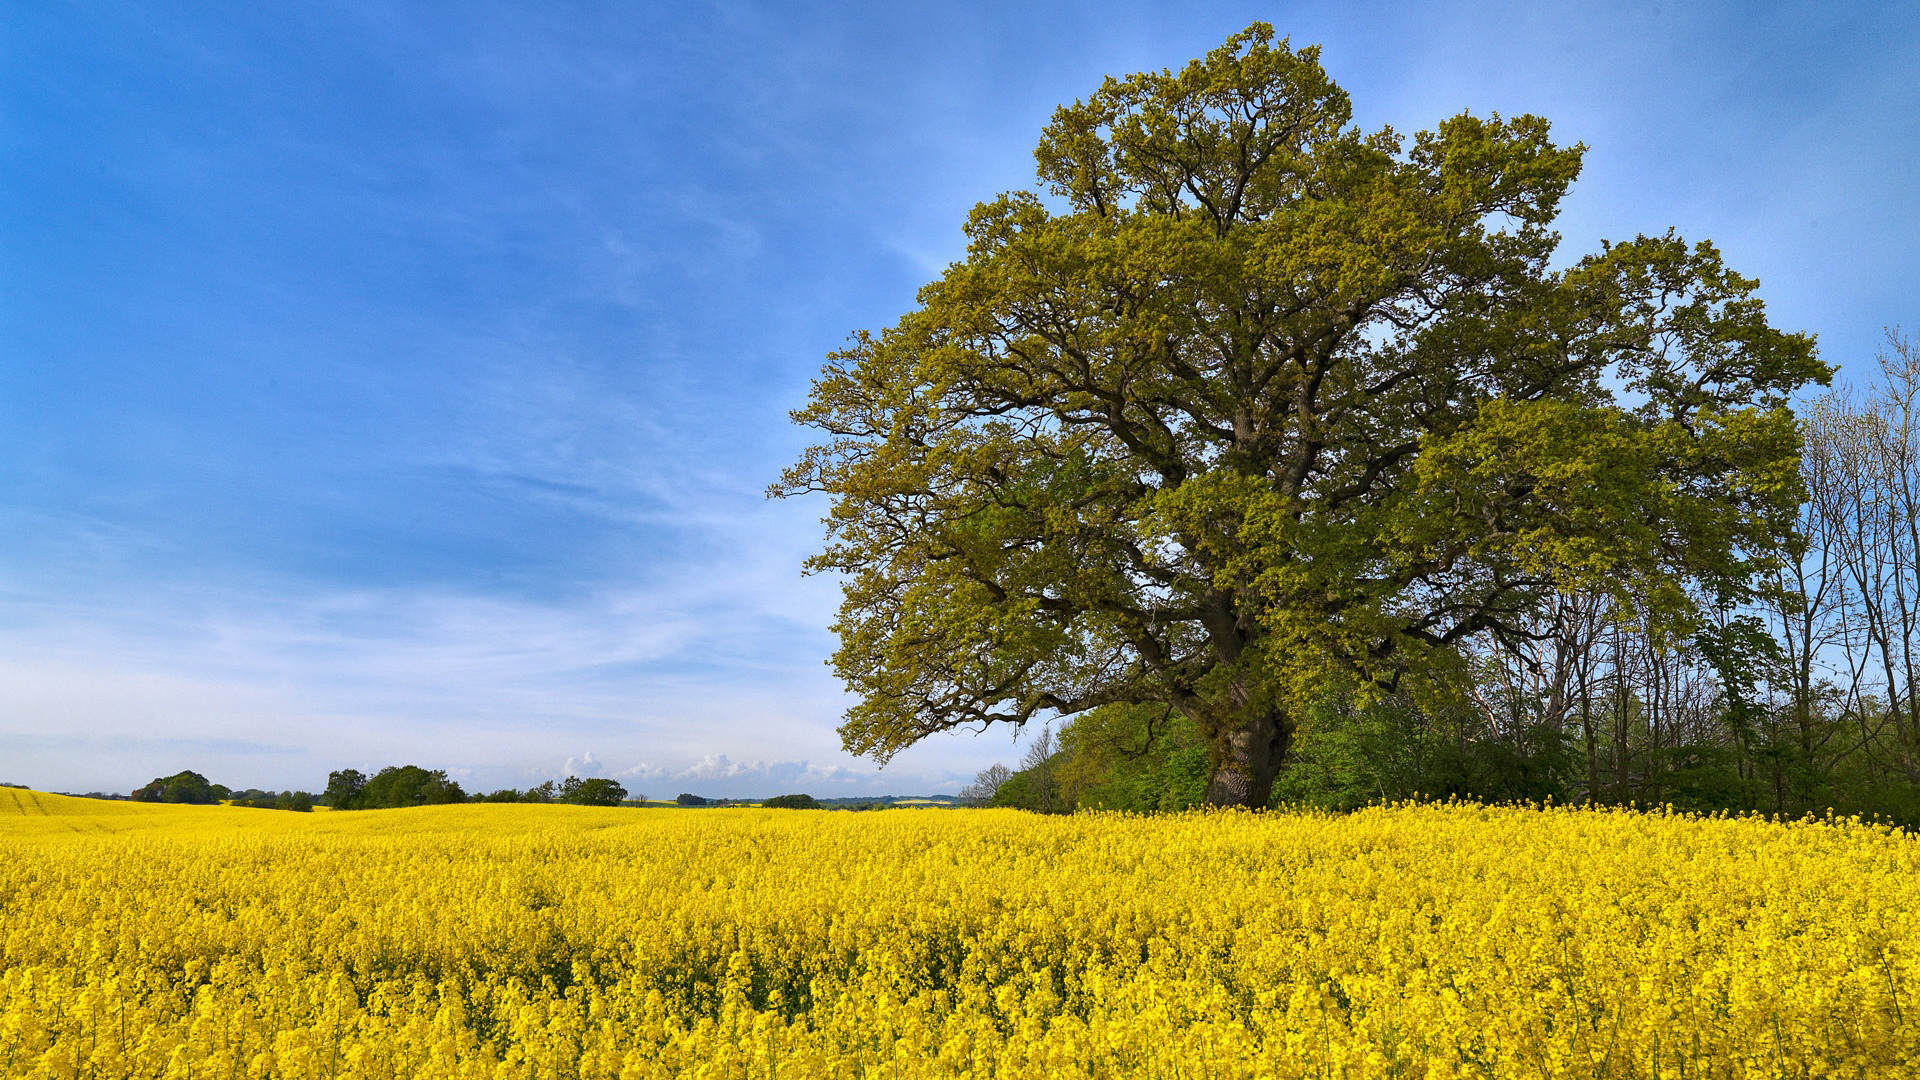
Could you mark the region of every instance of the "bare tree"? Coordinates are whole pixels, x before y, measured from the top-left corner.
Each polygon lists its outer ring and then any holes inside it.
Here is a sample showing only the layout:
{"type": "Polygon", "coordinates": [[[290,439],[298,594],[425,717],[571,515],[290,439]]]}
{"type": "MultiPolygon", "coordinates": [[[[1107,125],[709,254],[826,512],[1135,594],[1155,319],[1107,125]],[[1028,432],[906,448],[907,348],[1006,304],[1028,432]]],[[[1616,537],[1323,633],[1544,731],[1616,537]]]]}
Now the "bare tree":
{"type": "Polygon", "coordinates": [[[1911,781],[1920,782],[1920,701],[1915,692],[1915,676],[1920,660],[1914,639],[1920,628],[1920,350],[1912,340],[1891,331],[1878,358],[1882,378],[1863,398],[1839,392],[1821,400],[1807,425],[1808,471],[1812,507],[1832,534],[1841,573],[1832,636],[1854,688],[1851,704],[1860,714],[1863,745],[1911,781]]]}
{"type": "Polygon", "coordinates": [[[1059,748],[1058,742],[1054,735],[1051,723],[1042,726],[1040,733],[1029,746],[1021,762],[1021,771],[1027,774],[1036,792],[1036,809],[1050,812],[1060,809],[1054,774],[1054,758],[1059,748]]]}
{"type": "MultiPolygon", "coordinates": [[[[1589,689],[1594,681],[1598,647],[1612,607],[1604,595],[1591,592],[1560,591],[1535,612],[1514,618],[1508,633],[1481,635],[1468,643],[1473,661],[1467,694],[1493,734],[1519,740],[1542,728],[1557,736],[1575,725],[1590,763],[1595,760],[1597,741],[1589,689]]],[[[1597,776],[1589,775],[1588,792],[1597,786],[1597,776]]]]}
{"type": "Polygon", "coordinates": [[[968,806],[983,807],[990,804],[995,794],[1011,775],[1011,771],[1003,764],[997,762],[978,773],[973,783],[962,788],[959,793],[960,800],[968,806]]]}

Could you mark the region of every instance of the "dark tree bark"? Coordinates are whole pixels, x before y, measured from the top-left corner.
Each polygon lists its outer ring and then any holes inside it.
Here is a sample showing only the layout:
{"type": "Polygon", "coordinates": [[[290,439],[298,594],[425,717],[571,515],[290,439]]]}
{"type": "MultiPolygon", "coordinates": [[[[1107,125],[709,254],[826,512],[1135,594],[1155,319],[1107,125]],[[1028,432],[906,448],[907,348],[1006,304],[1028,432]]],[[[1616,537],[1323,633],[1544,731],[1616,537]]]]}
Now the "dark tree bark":
{"type": "Polygon", "coordinates": [[[1295,728],[1290,718],[1276,710],[1256,715],[1245,726],[1229,732],[1217,744],[1213,773],[1207,792],[1207,803],[1213,806],[1235,806],[1253,809],[1265,808],[1270,801],[1273,787],[1292,744],[1295,728]]]}

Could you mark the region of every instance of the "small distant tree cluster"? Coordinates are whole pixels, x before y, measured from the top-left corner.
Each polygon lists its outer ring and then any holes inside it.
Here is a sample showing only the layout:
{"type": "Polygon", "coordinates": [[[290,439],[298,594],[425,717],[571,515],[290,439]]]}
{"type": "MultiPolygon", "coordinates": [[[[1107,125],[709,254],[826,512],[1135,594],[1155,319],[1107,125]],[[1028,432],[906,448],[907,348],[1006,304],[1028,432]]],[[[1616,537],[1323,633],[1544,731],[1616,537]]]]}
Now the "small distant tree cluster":
{"type": "Polygon", "coordinates": [[[430,770],[414,765],[384,767],[370,779],[354,768],[331,772],[325,798],[328,805],[337,810],[380,809],[464,802],[468,797],[458,783],[448,778],[444,770],[430,770]]]}
{"type": "Polygon", "coordinates": [[[710,800],[700,796],[689,793],[682,793],[676,796],[675,802],[682,807],[702,806],[709,805],[710,800]]]}
{"type": "Polygon", "coordinates": [[[820,809],[821,805],[815,798],[808,794],[786,794],[767,799],[762,802],[762,807],[789,809],[820,809]]]}
{"type": "Polygon", "coordinates": [[[156,778],[146,785],[134,791],[131,797],[134,801],[149,802],[209,805],[217,803],[229,797],[230,791],[224,786],[211,783],[205,776],[190,770],[184,770],[171,776],[156,778]]]}
{"type": "MultiPolygon", "coordinates": [[[[132,801],[206,805],[228,802],[235,806],[305,812],[312,809],[315,800],[310,793],[299,791],[270,791],[258,789],[232,790],[223,785],[210,782],[203,774],[190,770],[184,770],[171,776],[156,778],[131,794],[132,801]]],[[[92,792],[86,797],[113,798],[103,793],[92,792]]]]}
{"type": "Polygon", "coordinates": [[[608,778],[585,778],[569,776],[561,783],[559,801],[570,804],[594,806],[617,806],[627,799],[627,790],[616,781],[608,778]]]}
{"type": "Polygon", "coordinates": [[[557,790],[554,781],[549,780],[524,790],[510,788],[500,789],[488,794],[475,796],[473,801],[499,803],[535,803],[540,804],[551,803],[556,800],[557,790]]]}
{"type": "Polygon", "coordinates": [[[310,812],[314,805],[314,798],[310,793],[302,791],[284,791],[278,792],[254,789],[231,792],[230,805],[253,808],[283,810],[297,812],[310,812]]]}
{"type": "MultiPolygon", "coordinates": [[[[338,810],[379,809],[467,802],[514,803],[563,803],[592,806],[612,806],[645,801],[646,795],[628,792],[622,784],[610,778],[567,777],[560,781],[549,780],[523,790],[508,788],[470,796],[443,770],[431,770],[414,764],[385,767],[371,776],[353,768],[331,771],[326,789],[318,796],[303,791],[233,790],[191,770],[156,779],[131,794],[134,801],[212,805],[223,801],[242,807],[306,812],[320,804],[338,810]]],[[[708,805],[710,801],[683,794],[682,805],[708,805]]],[[[118,798],[97,792],[93,797],[118,798]]]]}

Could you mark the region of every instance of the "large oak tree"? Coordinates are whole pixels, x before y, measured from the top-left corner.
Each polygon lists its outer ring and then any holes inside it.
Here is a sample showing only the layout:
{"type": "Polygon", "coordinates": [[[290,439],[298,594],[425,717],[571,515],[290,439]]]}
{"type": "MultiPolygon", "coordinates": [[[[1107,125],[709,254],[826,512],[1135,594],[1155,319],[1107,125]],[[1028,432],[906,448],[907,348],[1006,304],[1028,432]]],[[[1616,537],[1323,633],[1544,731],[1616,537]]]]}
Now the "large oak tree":
{"type": "Polygon", "coordinates": [[[836,670],[858,697],[841,730],[848,749],[883,759],[930,734],[962,726],[1049,719],[1112,703],[1160,703],[1191,717],[1213,746],[1212,802],[1264,806],[1304,705],[1338,678],[1366,687],[1438,678],[1467,637],[1524,634],[1524,615],[1559,588],[1624,589],[1683,625],[1699,595],[1736,595],[1797,506],[1798,443],[1787,394],[1826,373],[1809,338],[1770,327],[1752,281],[1727,268],[1712,245],[1645,235],[1557,265],[1552,223],[1585,148],[1554,145],[1544,119],[1457,116],[1411,138],[1352,127],[1348,99],[1319,66],[1317,48],[1292,49],[1259,23],[1183,70],[1107,80],[1090,98],[1057,110],[1036,151],[1040,187],[979,204],[967,222],[968,249],[894,326],[833,355],[796,420],[827,433],[773,490],[831,495],[828,546],[808,566],[843,576],[836,670]]]}

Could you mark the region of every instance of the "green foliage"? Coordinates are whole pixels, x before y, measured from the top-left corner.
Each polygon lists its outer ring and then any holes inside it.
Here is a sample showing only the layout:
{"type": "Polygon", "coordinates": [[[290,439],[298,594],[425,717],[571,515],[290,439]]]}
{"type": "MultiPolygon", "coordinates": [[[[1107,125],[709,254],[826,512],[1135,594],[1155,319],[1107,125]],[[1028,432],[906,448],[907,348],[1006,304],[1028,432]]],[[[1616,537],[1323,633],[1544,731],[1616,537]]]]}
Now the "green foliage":
{"type": "Polygon", "coordinates": [[[1258,23],[1183,70],[1109,79],[1089,98],[1057,110],[1036,151],[1040,190],[1003,194],[970,214],[967,256],[921,290],[915,310],[833,355],[796,420],[825,434],[772,492],[831,496],[828,545],[807,566],[843,580],[835,669],[858,698],[840,730],[847,749],[883,760],[934,732],[1053,718],[1118,704],[1169,707],[1189,720],[1209,751],[1212,800],[1262,806],[1296,729],[1334,676],[1386,688],[1448,678],[1462,639],[1508,632],[1561,589],[1585,588],[1641,597],[1658,634],[1682,636],[1701,623],[1697,594],[1738,595],[1772,544],[1788,532],[1801,490],[1790,392],[1827,374],[1809,338],[1770,327],[1752,281],[1727,268],[1712,245],[1645,235],[1567,260],[1552,224],[1585,148],[1555,145],[1542,118],[1458,115],[1412,137],[1354,129],[1348,100],[1309,48],[1294,50],[1258,23]]]}
{"type": "Polygon", "coordinates": [[[683,807],[707,806],[711,800],[689,793],[680,793],[675,800],[676,804],[683,807]]]}
{"type": "Polygon", "coordinates": [[[467,798],[457,782],[450,780],[442,770],[430,770],[414,765],[385,767],[369,779],[354,769],[331,772],[326,797],[329,805],[338,810],[380,809],[463,802],[467,798]]]}
{"type": "Polygon", "coordinates": [[[616,806],[627,799],[626,788],[610,778],[585,778],[570,776],[565,778],[560,788],[559,801],[572,804],[598,806],[616,806]]]}
{"type": "Polygon", "coordinates": [[[509,788],[499,789],[487,794],[472,796],[470,801],[492,803],[549,803],[558,802],[582,805],[610,806],[629,801],[630,797],[626,789],[616,781],[605,778],[590,778],[568,777],[558,785],[550,780],[523,790],[509,788]]]}
{"type": "Polygon", "coordinates": [[[320,799],[323,804],[337,810],[355,809],[361,793],[367,782],[365,775],[357,769],[343,769],[330,772],[327,786],[320,799]]]}
{"type": "MultiPolygon", "coordinates": [[[[1869,700],[1865,717],[1823,712],[1811,719],[1795,715],[1792,706],[1750,689],[1765,678],[1755,674],[1742,692],[1737,662],[1722,646],[1761,663],[1773,648],[1753,635],[1753,624],[1733,624],[1708,638],[1727,683],[1700,719],[1712,722],[1673,742],[1635,755],[1630,787],[1607,782],[1616,748],[1603,739],[1588,762],[1579,740],[1564,726],[1539,721],[1498,729],[1479,711],[1440,699],[1422,703],[1409,694],[1375,695],[1363,701],[1348,687],[1308,709],[1288,767],[1274,788],[1272,805],[1310,805],[1342,812],[1394,800],[1456,796],[1490,802],[1638,802],[1697,812],[1754,811],[1792,817],[1835,811],[1920,828],[1920,787],[1879,763],[1893,750],[1886,733],[1848,744],[1828,736],[1889,731],[1880,703],[1869,700]],[[1604,779],[1597,789],[1585,785],[1590,769],[1604,779]]],[[[1054,772],[1074,809],[1149,813],[1187,809],[1203,803],[1209,764],[1200,735],[1184,717],[1155,708],[1111,706],[1084,714],[1062,732],[1054,772]]],[[[1031,771],[1010,776],[993,805],[1038,809],[1031,771]]],[[[1602,724],[1616,732],[1640,719],[1642,704],[1630,697],[1614,703],[1628,712],[1602,724]]]]}
{"type": "Polygon", "coordinates": [[[1578,772],[1573,745],[1560,730],[1541,723],[1513,733],[1489,729],[1483,718],[1463,709],[1433,713],[1418,707],[1405,695],[1392,695],[1359,705],[1350,699],[1316,705],[1303,728],[1295,762],[1276,786],[1275,801],[1349,810],[1370,804],[1416,797],[1467,797],[1489,802],[1566,800],[1569,780],[1578,772]]]}
{"type": "Polygon", "coordinates": [[[449,779],[443,770],[430,770],[414,765],[384,767],[369,780],[360,795],[360,808],[376,809],[451,803],[465,801],[465,794],[457,783],[449,779]]]}
{"type": "Polygon", "coordinates": [[[768,808],[799,809],[822,809],[821,805],[813,796],[806,794],[786,794],[764,800],[761,805],[768,808]]]}
{"type": "MultiPolygon", "coordinates": [[[[1563,734],[1544,724],[1514,735],[1494,731],[1470,710],[1431,712],[1419,708],[1407,694],[1381,696],[1361,705],[1350,693],[1321,703],[1307,712],[1290,766],[1274,789],[1273,803],[1309,804],[1339,811],[1414,796],[1460,796],[1492,801],[1566,799],[1569,781],[1579,770],[1574,748],[1563,734]]],[[[1188,809],[1204,804],[1210,766],[1204,740],[1191,721],[1163,707],[1111,706],[1086,713],[1061,732],[1062,760],[1057,769],[1075,808],[1152,813],[1188,809]]],[[[998,805],[1027,806],[1032,800],[1018,788],[998,805]]],[[[1008,787],[1019,784],[1022,774],[1015,774],[1008,787]]]]}
{"type": "Polygon", "coordinates": [[[958,800],[962,806],[983,807],[990,805],[995,796],[1011,775],[1011,771],[1003,764],[997,762],[978,773],[972,783],[963,787],[958,793],[958,800]]]}
{"type": "Polygon", "coordinates": [[[131,794],[133,801],[169,803],[212,804],[226,799],[231,792],[221,785],[212,784],[201,774],[187,769],[171,776],[157,778],[131,794]]]}
{"type": "Polygon", "coordinates": [[[133,801],[211,805],[221,801],[238,807],[306,812],[313,808],[315,798],[307,792],[293,791],[276,792],[257,789],[232,790],[222,785],[210,783],[203,775],[187,769],[172,776],[157,778],[131,794],[133,801]]]}
{"type": "Polygon", "coordinates": [[[1203,804],[1210,773],[1209,755],[1203,736],[1187,718],[1163,706],[1110,706],[1084,713],[1060,733],[1063,760],[1057,771],[1067,796],[1077,808],[1119,810],[1143,813],[1189,809],[1203,804]]]}
{"type": "Polygon", "coordinates": [[[254,789],[249,789],[231,793],[230,805],[262,809],[272,809],[299,812],[310,812],[314,805],[314,798],[310,793],[299,791],[287,791],[277,792],[254,789]]]}
{"type": "Polygon", "coordinates": [[[990,807],[1007,807],[1037,811],[1042,810],[1052,799],[1054,792],[1033,770],[1020,770],[1012,773],[988,801],[990,807]]]}

